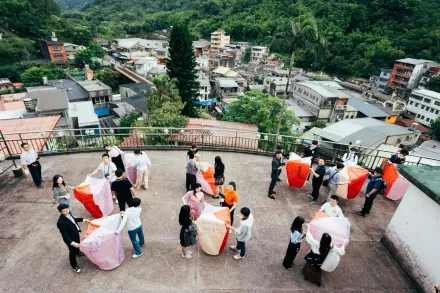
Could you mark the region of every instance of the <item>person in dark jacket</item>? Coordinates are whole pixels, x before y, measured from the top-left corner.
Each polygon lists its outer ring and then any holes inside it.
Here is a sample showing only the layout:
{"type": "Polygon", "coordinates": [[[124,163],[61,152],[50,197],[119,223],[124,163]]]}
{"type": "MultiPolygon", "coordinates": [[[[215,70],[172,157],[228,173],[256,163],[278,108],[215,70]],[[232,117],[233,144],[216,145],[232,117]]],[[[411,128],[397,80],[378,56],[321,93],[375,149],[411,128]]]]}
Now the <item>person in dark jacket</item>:
{"type": "Polygon", "coordinates": [[[378,167],[374,170],[373,174],[369,174],[368,178],[370,179],[369,183],[367,184],[366,191],[364,206],[362,210],[355,213],[357,214],[357,215],[365,217],[366,214],[369,214],[373,204],[373,202],[377,195],[381,192],[384,187],[384,181],[382,177],[384,171],[380,168],[378,167]]]}
{"type": "MultiPolygon", "coordinates": [[[[281,156],[280,160],[282,164],[283,162],[284,151],[282,147],[283,146],[277,146],[277,151],[281,151],[281,156]]],[[[279,177],[281,173],[281,168],[278,172],[278,176],[277,181],[279,182],[282,180],[279,177]]],[[[273,155],[273,158],[277,157],[276,156],[276,151],[273,155]]]]}
{"type": "Polygon", "coordinates": [[[282,169],[282,165],[281,160],[282,153],[281,151],[277,151],[275,156],[272,161],[271,181],[269,188],[268,195],[269,198],[274,199],[276,198],[272,195],[275,194],[277,193],[274,190],[279,175],[279,171],[282,169]]]}
{"type": "Polygon", "coordinates": [[[293,267],[293,262],[297,254],[300,249],[301,243],[306,235],[302,232],[302,227],[304,223],[304,219],[302,217],[298,216],[297,216],[294,220],[292,224],[290,232],[291,232],[289,242],[288,248],[283,262],[283,266],[287,269],[292,269],[293,267]]]}
{"type": "Polygon", "coordinates": [[[214,166],[215,172],[213,176],[215,180],[216,191],[216,195],[212,197],[215,198],[219,198],[219,197],[224,195],[224,182],[225,178],[224,176],[225,166],[223,162],[222,161],[220,156],[216,156],[215,158],[215,162],[214,166]]]}
{"type": "Polygon", "coordinates": [[[57,224],[58,229],[59,229],[64,241],[69,249],[69,258],[72,268],[75,273],[80,273],[81,271],[78,266],[76,259],[76,256],[80,256],[85,255],[79,250],[80,242],[80,234],[81,230],[77,223],[80,222],[84,222],[88,223],[89,219],[77,218],[72,215],[69,210],[69,205],[65,204],[60,204],[58,207],[60,214],[57,224]]]}
{"type": "Polygon", "coordinates": [[[305,145],[304,148],[303,153],[304,151],[304,157],[311,157],[311,166],[312,166],[318,155],[318,141],[314,140],[313,140],[311,145],[305,145]]]}
{"type": "Polygon", "coordinates": [[[117,168],[123,170],[125,173],[125,168],[122,156],[122,151],[116,146],[111,146],[107,144],[105,144],[104,147],[105,150],[109,156],[111,160],[116,166],[117,168]]]}
{"type": "Polygon", "coordinates": [[[309,201],[310,204],[314,204],[316,203],[319,196],[319,191],[321,186],[323,182],[324,176],[326,172],[325,163],[323,159],[319,159],[318,162],[318,166],[314,171],[313,168],[310,168],[311,174],[313,175],[312,182],[312,188],[313,188],[312,192],[310,196],[308,196],[312,198],[309,201]]]}
{"type": "Polygon", "coordinates": [[[407,150],[403,149],[401,149],[399,154],[392,155],[388,161],[388,163],[401,164],[405,163],[406,157],[409,153],[407,150]]]}
{"type": "Polygon", "coordinates": [[[192,257],[192,252],[187,250],[187,249],[190,245],[186,239],[185,238],[185,233],[189,233],[189,228],[192,223],[190,212],[190,208],[189,205],[183,205],[181,208],[179,215],[179,224],[181,225],[180,236],[180,242],[182,255],[182,258],[191,259],[192,257]]]}

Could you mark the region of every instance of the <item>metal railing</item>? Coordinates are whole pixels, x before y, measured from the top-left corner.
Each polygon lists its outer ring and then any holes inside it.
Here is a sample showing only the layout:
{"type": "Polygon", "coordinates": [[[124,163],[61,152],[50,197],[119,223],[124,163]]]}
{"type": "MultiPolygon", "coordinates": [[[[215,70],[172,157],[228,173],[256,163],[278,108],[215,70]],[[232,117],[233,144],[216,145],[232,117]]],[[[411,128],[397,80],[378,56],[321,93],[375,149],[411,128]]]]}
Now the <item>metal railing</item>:
{"type": "MultiPolygon", "coordinates": [[[[215,150],[247,153],[263,155],[272,155],[276,145],[283,147],[285,154],[293,152],[301,156],[305,144],[310,144],[312,140],[299,137],[282,135],[278,136],[274,134],[211,128],[152,128],[133,127],[131,128],[94,128],[51,130],[41,132],[9,133],[4,134],[6,144],[12,155],[17,156],[21,153],[21,143],[26,142],[35,150],[44,155],[96,151],[103,151],[103,144],[116,145],[125,150],[141,149],[146,150],[177,150],[186,149],[195,142],[201,150],[215,150]]],[[[371,169],[380,166],[396,152],[353,145],[340,144],[319,140],[319,158],[323,159],[330,164],[335,164],[342,161],[343,155],[348,152],[350,147],[355,147],[359,158],[358,165],[371,169]]],[[[405,164],[416,165],[440,165],[440,159],[409,155],[405,164]]]]}

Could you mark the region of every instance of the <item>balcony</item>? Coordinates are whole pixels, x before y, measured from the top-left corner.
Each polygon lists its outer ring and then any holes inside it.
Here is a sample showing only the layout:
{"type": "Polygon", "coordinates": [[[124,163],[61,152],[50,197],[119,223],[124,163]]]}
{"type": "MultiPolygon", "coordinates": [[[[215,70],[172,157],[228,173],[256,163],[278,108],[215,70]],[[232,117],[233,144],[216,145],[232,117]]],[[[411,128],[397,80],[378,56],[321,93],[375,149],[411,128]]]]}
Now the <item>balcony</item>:
{"type": "MultiPolygon", "coordinates": [[[[259,285],[259,293],[275,290],[290,290],[293,282],[300,288],[315,291],[321,290],[304,280],[299,271],[304,263],[303,257],[306,249],[302,249],[295,262],[295,274],[286,273],[279,263],[286,250],[286,243],[275,239],[284,239],[292,221],[292,215],[300,214],[309,221],[319,207],[309,205],[305,195],[311,191],[311,184],[307,184],[303,189],[294,189],[287,186],[284,170],[281,176],[283,181],[277,184],[277,201],[268,202],[266,191],[270,181],[268,174],[275,136],[271,134],[225,131],[221,133],[204,129],[190,129],[154,128],[106,129],[102,136],[74,136],[69,133],[41,133],[41,139],[27,140],[34,147],[42,139],[54,140],[55,146],[42,150],[43,177],[47,180],[43,190],[34,189],[30,179],[17,179],[7,174],[0,177],[0,215],[4,218],[1,234],[4,255],[0,279],[3,288],[7,288],[12,292],[25,291],[68,291],[74,287],[80,292],[105,290],[134,291],[141,287],[159,291],[179,292],[183,288],[194,288],[201,285],[217,290],[229,291],[232,286],[246,292],[248,281],[259,285]],[[142,199],[144,232],[148,240],[143,249],[145,256],[135,261],[130,258],[131,248],[127,233],[123,232],[125,253],[125,259],[117,273],[100,270],[85,257],[77,259],[83,272],[80,283],[72,274],[69,268],[67,250],[55,225],[58,213],[51,201],[50,182],[54,174],[62,174],[69,185],[77,185],[100,163],[103,143],[117,143],[125,150],[139,149],[146,150],[153,165],[148,191],[136,191],[137,196],[142,199]],[[243,272],[228,249],[215,258],[203,253],[196,244],[193,248],[195,261],[181,260],[177,241],[179,230],[176,216],[181,205],[179,196],[184,194],[184,156],[191,142],[196,142],[201,149],[202,161],[213,162],[215,156],[220,155],[226,166],[226,177],[237,182],[239,194],[239,207],[249,205],[256,220],[253,236],[248,248],[246,261],[251,262],[243,272]],[[219,262],[228,267],[230,274],[226,279],[218,280],[218,270],[212,270],[214,263],[219,262]],[[149,272],[156,272],[137,279],[135,283],[124,281],[145,268],[147,264],[149,272]],[[39,222],[23,221],[23,214],[31,215],[39,222]],[[261,281],[261,269],[265,269],[265,280],[276,278],[277,282],[261,281]],[[26,282],[22,282],[24,273],[27,277],[26,282]],[[243,284],[243,277],[249,280],[243,284]]],[[[353,213],[363,202],[363,192],[355,200],[341,200],[340,205],[344,213],[353,224],[352,239],[338,268],[343,275],[333,274],[331,278],[344,278],[339,282],[329,281],[324,273],[324,289],[330,288],[336,292],[347,290],[361,291],[365,288],[382,291],[417,291],[415,286],[379,241],[398,204],[380,197],[375,201],[371,216],[367,219],[360,219],[353,213]],[[362,262],[363,269],[373,273],[370,278],[360,278],[359,273],[351,268],[358,265],[362,262]]],[[[300,155],[301,143],[295,137],[282,136],[281,144],[289,151],[297,151],[300,155]]],[[[342,155],[344,150],[322,147],[321,152],[329,161],[342,155]]],[[[73,198],[72,209],[75,216],[91,218],[80,203],[73,198]]],[[[25,134],[19,134],[19,139],[7,140],[7,145],[15,146],[25,134]]],[[[207,196],[206,201],[211,204],[219,203],[207,196]]],[[[227,246],[235,243],[231,236],[227,246]]],[[[80,223],[84,231],[86,226],[80,223]]]]}

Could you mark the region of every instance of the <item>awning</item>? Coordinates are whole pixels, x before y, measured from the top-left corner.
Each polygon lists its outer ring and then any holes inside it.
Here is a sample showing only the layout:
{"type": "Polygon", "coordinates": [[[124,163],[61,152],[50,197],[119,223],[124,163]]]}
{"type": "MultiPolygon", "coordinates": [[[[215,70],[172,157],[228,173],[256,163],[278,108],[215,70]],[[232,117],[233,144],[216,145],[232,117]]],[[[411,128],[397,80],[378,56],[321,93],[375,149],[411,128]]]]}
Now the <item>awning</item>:
{"type": "Polygon", "coordinates": [[[209,99],[207,100],[195,100],[194,103],[198,105],[207,106],[211,106],[212,102],[213,101],[209,99]]]}
{"type": "Polygon", "coordinates": [[[217,106],[216,105],[215,110],[220,114],[222,114],[223,113],[221,109],[217,106]]]}
{"type": "Polygon", "coordinates": [[[98,116],[99,117],[109,116],[110,115],[110,111],[109,108],[96,108],[98,109],[94,109],[94,111],[98,116]]]}

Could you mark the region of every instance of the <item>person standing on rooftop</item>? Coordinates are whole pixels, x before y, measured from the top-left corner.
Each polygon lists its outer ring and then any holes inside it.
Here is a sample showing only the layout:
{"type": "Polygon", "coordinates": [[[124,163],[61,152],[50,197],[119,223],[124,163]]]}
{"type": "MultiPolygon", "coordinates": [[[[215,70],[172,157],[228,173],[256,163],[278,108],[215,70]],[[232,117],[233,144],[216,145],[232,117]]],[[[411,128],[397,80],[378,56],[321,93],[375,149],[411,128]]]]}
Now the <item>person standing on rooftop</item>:
{"type": "Polygon", "coordinates": [[[274,199],[276,198],[272,195],[277,193],[274,190],[279,175],[279,171],[282,169],[281,156],[282,156],[281,151],[277,151],[275,156],[272,161],[271,181],[270,184],[268,193],[268,197],[272,199],[274,199]]]}
{"type": "Polygon", "coordinates": [[[147,156],[142,152],[139,150],[134,150],[135,158],[131,166],[135,167],[137,171],[137,177],[135,187],[139,190],[141,187],[143,182],[144,186],[144,187],[147,191],[149,189],[148,182],[149,171],[148,166],[149,160],[147,156]]]}
{"type": "Polygon", "coordinates": [[[313,189],[311,195],[309,196],[310,198],[309,203],[311,204],[315,204],[318,199],[319,195],[319,191],[323,181],[326,171],[325,167],[325,163],[323,159],[319,159],[318,162],[318,166],[314,171],[312,167],[310,169],[312,176],[313,174],[312,183],[312,187],[313,189]]]}
{"type": "Polygon", "coordinates": [[[195,154],[199,153],[198,152],[198,148],[196,144],[192,144],[191,148],[187,153],[186,158],[187,162],[189,159],[194,159],[195,154]]]}
{"type": "Polygon", "coordinates": [[[39,157],[36,151],[30,148],[28,143],[24,141],[24,143],[20,144],[23,150],[20,156],[21,162],[22,167],[25,172],[30,172],[31,175],[34,183],[38,188],[43,188],[42,183],[46,181],[42,179],[41,170],[41,165],[39,161],[39,157]]]}
{"type": "Polygon", "coordinates": [[[218,198],[222,196],[224,196],[224,186],[223,186],[225,178],[224,176],[225,166],[223,162],[222,161],[220,156],[216,156],[215,158],[215,162],[214,166],[215,172],[213,176],[215,180],[216,191],[216,195],[212,197],[214,198],[218,198]]]}
{"type": "Polygon", "coordinates": [[[321,203],[323,204],[328,201],[329,201],[331,196],[335,194],[340,183],[340,176],[339,172],[345,167],[343,163],[338,163],[337,165],[333,167],[328,169],[325,173],[328,177],[329,175],[327,188],[328,194],[327,198],[321,203]]]}
{"type": "Polygon", "coordinates": [[[116,146],[111,146],[107,144],[105,144],[104,147],[111,160],[116,166],[117,168],[123,170],[125,173],[125,167],[123,161],[122,155],[122,151],[116,146]]]}
{"type": "MultiPolygon", "coordinates": [[[[280,160],[282,164],[283,162],[283,154],[284,150],[283,150],[282,146],[277,145],[279,146],[277,146],[277,151],[281,151],[281,156],[280,160]]],[[[278,171],[278,176],[277,181],[279,182],[282,180],[279,177],[281,173],[282,170],[280,168],[278,171]]],[[[276,156],[277,152],[276,151],[273,155],[273,160],[276,156]]]]}
{"type": "Polygon", "coordinates": [[[198,171],[200,168],[198,161],[200,158],[200,154],[195,154],[194,158],[190,158],[187,162],[186,171],[186,186],[187,192],[196,188],[196,175],[198,171]]]}

